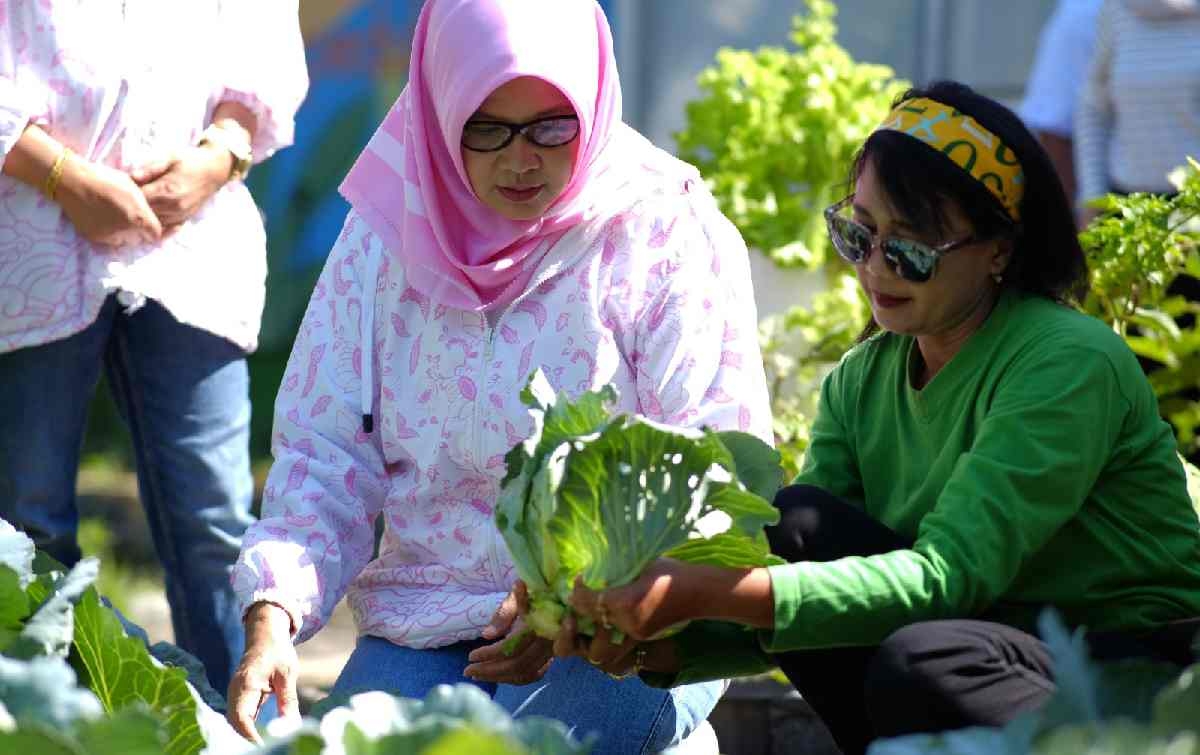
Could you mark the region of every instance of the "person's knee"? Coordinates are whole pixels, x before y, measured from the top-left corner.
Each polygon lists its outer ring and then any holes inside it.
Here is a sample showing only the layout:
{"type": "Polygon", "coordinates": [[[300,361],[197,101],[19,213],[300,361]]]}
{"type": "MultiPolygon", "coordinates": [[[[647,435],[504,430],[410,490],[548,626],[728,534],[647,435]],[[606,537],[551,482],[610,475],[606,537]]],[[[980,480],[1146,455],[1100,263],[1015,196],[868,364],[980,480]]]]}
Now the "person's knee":
{"type": "Polygon", "coordinates": [[[671,742],[678,744],[689,738],[694,731],[703,727],[726,689],[726,683],[720,680],[687,685],[671,689],[669,699],[674,721],[674,735],[671,742]]]}
{"type": "Polygon", "coordinates": [[[824,541],[828,539],[833,522],[845,515],[843,510],[850,505],[821,488],[812,485],[796,484],[780,489],[773,502],[780,513],[780,523],[766,528],[766,534],[773,553],[791,562],[810,560],[828,560],[824,541]]]}
{"type": "Polygon", "coordinates": [[[765,528],[771,552],[791,562],[806,560],[805,548],[819,532],[827,509],[840,501],[822,489],[814,486],[799,484],[785,487],[779,491],[773,502],[781,514],[778,524],[765,528]]]}
{"type": "Polygon", "coordinates": [[[947,653],[930,652],[928,647],[936,622],[926,622],[906,626],[889,635],[881,644],[868,665],[864,680],[864,697],[869,717],[877,735],[884,737],[924,731],[937,730],[941,712],[953,707],[952,692],[946,685],[947,676],[942,664],[933,661],[939,658],[945,660],[947,653]]]}

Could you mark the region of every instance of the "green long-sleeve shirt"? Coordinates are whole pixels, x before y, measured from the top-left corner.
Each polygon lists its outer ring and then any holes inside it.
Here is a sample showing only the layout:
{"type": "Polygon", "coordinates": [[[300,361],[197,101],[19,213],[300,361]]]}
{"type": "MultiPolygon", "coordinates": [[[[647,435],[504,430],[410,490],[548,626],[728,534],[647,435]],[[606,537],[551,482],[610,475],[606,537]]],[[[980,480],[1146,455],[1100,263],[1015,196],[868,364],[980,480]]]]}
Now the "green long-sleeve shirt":
{"type": "Polygon", "coordinates": [[[878,643],[899,627],[922,620],[979,616],[1027,627],[1043,605],[1055,605],[1069,622],[1097,630],[1142,628],[1200,614],[1200,528],[1169,426],[1160,419],[1155,396],[1128,346],[1101,322],[1045,299],[1007,294],[954,358],[922,390],[914,390],[909,377],[916,347],[914,338],[883,332],[852,350],[825,380],[808,450],[797,482],[814,485],[861,506],[875,519],[916,540],[912,549],[822,563],[796,563],[770,568],[775,607],[775,631],[756,633],[702,621],[680,636],[685,668],[675,683],[713,676],[705,667],[720,656],[720,674],[752,673],[766,666],[768,652],[878,643]]]}

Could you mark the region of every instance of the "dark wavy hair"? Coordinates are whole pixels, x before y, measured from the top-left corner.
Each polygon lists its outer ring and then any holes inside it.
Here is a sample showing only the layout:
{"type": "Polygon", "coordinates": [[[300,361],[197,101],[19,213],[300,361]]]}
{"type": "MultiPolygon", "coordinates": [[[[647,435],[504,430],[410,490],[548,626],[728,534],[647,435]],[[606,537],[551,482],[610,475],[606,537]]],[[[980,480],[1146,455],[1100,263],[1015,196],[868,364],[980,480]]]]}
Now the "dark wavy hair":
{"type": "MultiPolygon", "coordinates": [[[[1003,280],[1003,286],[1066,303],[1081,300],[1087,289],[1087,263],[1077,236],[1071,205],[1050,160],[1032,133],[1010,109],[958,82],[940,81],[925,87],[910,89],[896,99],[893,108],[908,99],[926,98],[948,105],[968,115],[993,134],[1016,155],[1024,175],[1024,194],[1019,206],[1020,222],[1014,224],[998,199],[983,185],[946,156],[918,139],[896,131],[882,130],[872,133],[854,159],[848,183],[853,186],[869,162],[891,206],[914,226],[946,232],[948,202],[958,207],[981,237],[1009,237],[1014,250],[1003,280]]],[[[871,323],[863,337],[876,329],[871,323]]]]}

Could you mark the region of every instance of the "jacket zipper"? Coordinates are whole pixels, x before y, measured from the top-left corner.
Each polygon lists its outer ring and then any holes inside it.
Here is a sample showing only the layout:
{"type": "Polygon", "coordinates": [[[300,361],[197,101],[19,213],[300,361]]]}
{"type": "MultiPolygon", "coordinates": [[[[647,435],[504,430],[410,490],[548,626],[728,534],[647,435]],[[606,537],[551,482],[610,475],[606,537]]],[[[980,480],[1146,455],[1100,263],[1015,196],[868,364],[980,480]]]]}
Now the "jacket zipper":
{"type": "MultiPolygon", "coordinates": [[[[480,421],[481,413],[480,408],[482,403],[488,400],[484,393],[487,375],[494,353],[495,337],[506,317],[518,304],[538,288],[567,269],[570,265],[564,264],[541,272],[527,287],[525,292],[504,308],[494,322],[489,325],[484,314],[484,339],[482,368],[479,374],[480,380],[476,387],[476,395],[473,402],[472,449],[480,473],[486,473],[486,461],[483,457],[483,429],[480,421]]],[[[510,590],[510,585],[500,583],[501,573],[498,543],[501,537],[494,526],[488,530],[488,556],[494,581],[500,591],[510,590]]]]}

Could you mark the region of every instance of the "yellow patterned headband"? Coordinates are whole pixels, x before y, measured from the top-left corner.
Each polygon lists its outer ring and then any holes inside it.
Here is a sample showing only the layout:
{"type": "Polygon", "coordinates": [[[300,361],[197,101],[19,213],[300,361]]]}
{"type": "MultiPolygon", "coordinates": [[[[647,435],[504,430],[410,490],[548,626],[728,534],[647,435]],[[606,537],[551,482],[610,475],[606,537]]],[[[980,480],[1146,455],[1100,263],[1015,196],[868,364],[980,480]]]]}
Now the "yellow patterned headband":
{"type": "Polygon", "coordinates": [[[902,132],[927,144],[941,152],[979,181],[1000,201],[1014,221],[1019,221],[1019,207],[1024,189],[1024,175],[1016,155],[993,134],[972,118],[945,104],[924,97],[902,101],[876,130],[892,130],[902,132]]]}

